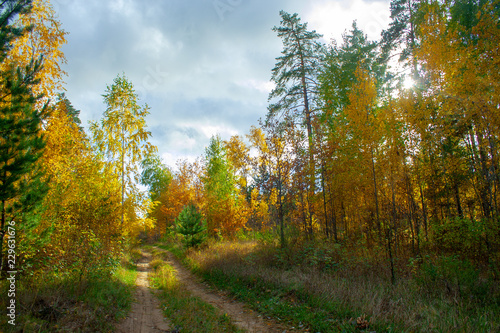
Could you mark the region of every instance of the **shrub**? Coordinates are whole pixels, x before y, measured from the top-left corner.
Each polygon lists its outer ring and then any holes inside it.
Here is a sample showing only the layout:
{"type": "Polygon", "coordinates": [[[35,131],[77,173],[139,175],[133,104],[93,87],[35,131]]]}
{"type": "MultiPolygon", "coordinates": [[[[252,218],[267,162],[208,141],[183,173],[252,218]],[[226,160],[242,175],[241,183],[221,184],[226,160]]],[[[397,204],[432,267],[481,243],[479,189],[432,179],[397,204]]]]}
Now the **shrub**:
{"type": "Polygon", "coordinates": [[[440,293],[444,293],[454,297],[458,297],[462,299],[473,299],[481,301],[488,298],[489,281],[480,278],[479,274],[479,270],[474,267],[468,260],[463,260],[456,256],[445,256],[432,260],[427,256],[416,273],[415,280],[418,285],[425,291],[431,294],[440,293]]]}

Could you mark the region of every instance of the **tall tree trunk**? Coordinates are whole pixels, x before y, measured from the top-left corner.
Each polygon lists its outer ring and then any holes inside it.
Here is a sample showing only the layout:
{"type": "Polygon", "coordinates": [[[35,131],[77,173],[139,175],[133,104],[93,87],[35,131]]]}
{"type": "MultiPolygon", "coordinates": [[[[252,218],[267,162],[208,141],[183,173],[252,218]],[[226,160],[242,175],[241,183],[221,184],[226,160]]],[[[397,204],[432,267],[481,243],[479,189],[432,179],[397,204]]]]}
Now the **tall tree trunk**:
{"type": "Polygon", "coordinates": [[[420,203],[422,207],[422,215],[424,227],[425,240],[428,241],[428,223],[427,208],[425,202],[425,201],[420,173],[418,166],[418,161],[414,162],[416,166],[416,170],[415,171],[417,175],[417,181],[419,190],[420,198],[420,203]]]}
{"type": "Polygon", "coordinates": [[[121,198],[121,223],[120,228],[123,228],[124,224],[124,210],[125,188],[125,163],[124,159],[125,155],[125,131],[124,124],[122,124],[122,137],[121,162],[121,191],[122,189],[121,198]]]}
{"type": "MultiPolygon", "coordinates": [[[[279,204],[278,213],[278,217],[280,225],[280,244],[281,248],[285,248],[286,247],[286,243],[284,233],[284,220],[283,205],[282,194],[283,196],[282,187],[282,179],[281,168],[279,165],[278,170],[278,206],[279,204]]],[[[280,163],[279,160],[278,163],[280,163]]]]}
{"type": "Polygon", "coordinates": [[[391,186],[392,212],[391,214],[392,226],[389,226],[387,234],[388,250],[389,258],[390,262],[391,280],[392,284],[396,283],[395,282],[394,260],[394,256],[392,250],[392,230],[393,228],[396,224],[396,208],[395,197],[394,182],[392,166],[391,167],[391,174],[390,178],[391,186]]]}
{"type": "Polygon", "coordinates": [[[419,189],[421,201],[423,218],[424,227],[425,237],[426,241],[428,241],[428,221],[427,210],[424,197],[422,185],[420,181],[419,182],[419,189]]]}
{"type": "Polygon", "coordinates": [[[477,140],[479,147],[479,153],[481,173],[480,198],[482,205],[484,217],[488,219],[491,217],[492,205],[491,201],[492,198],[491,183],[489,175],[489,170],[487,158],[487,155],[484,148],[484,138],[481,130],[477,130],[476,133],[477,140]]]}
{"type": "Polygon", "coordinates": [[[413,218],[415,230],[416,244],[416,250],[417,250],[416,254],[420,254],[420,230],[421,226],[420,225],[420,221],[417,210],[417,205],[415,201],[415,199],[413,195],[413,189],[410,183],[409,188],[409,198],[411,206],[411,211],[410,209],[413,218]]]}
{"type": "Polygon", "coordinates": [[[331,238],[330,237],[330,233],[328,221],[327,205],[326,198],[325,179],[325,174],[324,165],[322,165],[321,170],[321,179],[322,187],[323,205],[325,224],[325,234],[327,239],[331,238]]]}
{"type": "Polygon", "coordinates": [[[337,223],[335,206],[335,202],[331,185],[327,187],[329,188],[328,189],[330,198],[331,206],[331,210],[332,222],[331,224],[335,242],[338,242],[338,234],[337,223]]]}
{"type": "Polygon", "coordinates": [[[342,214],[341,217],[344,227],[344,235],[345,233],[344,240],[347,236],[348,238],[348,223],[346,217],[346,213],[345,206],[343,200],[341,202],[341,210],[342,214]]]}
{"type": "Polygon", "coordinates": [[[308,239],[309,239],[310,235],[309,232],[308,221],[305,207],[304,196],[304,191],[299,189],[300,193],[299,194],[301,206],[302,222],[303,222],[304,230],[308,239]]]}
{"type": "MultiPolygon", "coordinates": [[[[309,99],[307,87],[305,65],[304,56],[301,50],[299,53],[300,58],[301,74],[301,80],[304,104],[304,110],[306,121],[307,132],[309,149],[309,164],[308,168],[309,182],[310,182],[309,187],[306,192],[308,199],[307,198],[308,206],[308,216],[309,222],[308,233],[308,237],[312,238],[313,231],[312,224],[313,213],[312,206],[309,199],[310,197],[312,198],[315,194],[315,187],[316,183],[315,174],[315,166],[314,157],[315,147],[314,143],[312,126],[311,113],[309,103],[309,99]]],[[[301,49],[301,44],[299,39],[297,37],[297,44],[300,51],[301,49]]]]}
{"type": "Polygon", "coordinates": [[[378,194],[377,184],[376,180],[375,159],[374,154],[374,150],[375,149],[371,148],[371,158],[372,166],[371,164],[372,169],[372,173],[374,190],[374,196],[376,212],[376,222],[379,236],[381,239],[382,235],[381,226],[379,209],[378,194]]]}
{"type": "Polygon", "coordinates": [[[0,232],[0,275],[2,274],[4,265],[3,245],[4,241],[5,231],[5,224],[6,220],[5,211],[5,200],[2,200],[1,205],[1,211],[0,232]]]}
{"type": "Polygon", "coordinates": [[[463,211],[460,198],[459,187],[457,182],[454,182],[454,193],[456,205],[458,217],[463,218],[463,211]]]}
{"type": "Polygon", "coordinates": [[[491,157],[492,165],[492,172],[494,176],[494,184],[493,199],[494,217],[499,221],[499,210],[497,193],[500,187],[500,174],[498,157],[498,153],[496,147],[495,138],[488,127],[488,138],[491,157]]]}

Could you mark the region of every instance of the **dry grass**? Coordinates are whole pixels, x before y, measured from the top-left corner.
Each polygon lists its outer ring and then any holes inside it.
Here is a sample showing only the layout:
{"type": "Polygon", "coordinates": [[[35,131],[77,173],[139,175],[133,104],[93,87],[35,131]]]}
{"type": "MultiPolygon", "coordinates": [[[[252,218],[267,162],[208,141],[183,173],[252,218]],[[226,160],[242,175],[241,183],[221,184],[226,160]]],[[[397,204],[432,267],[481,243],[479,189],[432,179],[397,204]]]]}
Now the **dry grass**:
{"type": "MultiPolygon", "coordinates": [[[[196,265],[201,272],[220,272],[227,276],[237,277],[250,284],[254,281],[264,282],[271,286],[290,291],[284,297],[294,297],[296,291],[313,297],[325,304],[332,303],[352,314],[360,320],[369,322],[371,326],[386,329],[390,326],[398,331],[445,332],[484,332],[500,330],[500,321],[498,317],[498,304],[483,304],[484,302],[472,299],[457,298],[457,295],[445,290],[431,292],[418,285],[415,280],[409,277],[400,277],[394,286],[390,283],[383,262],[349,259],[348,253],[342,262],[333,253],[327,254],[332,262],[330,269],[325,269],[324,258],[307,258],[307,253],[301,256],[296,253],[286,253],[272,246],[250,241],[244,242],[228,242],[213,244],[209,247],[187,253],[188,260],[196,265]],[[295,265],[282,263],[294,259],[301,260],[295,265]],[[333,265],[333,261],[340,261],[340,264],[333,265]]],[[[270,286],[269,297],[275,296],[270,286]]]]}
{"type": "Polygon", "coordinates": [[[170,265],[164,261],[166,258],[164,252],[153,249],[153,259],[150,265],[154,269],[150,276],[151,285],[160,290],[160,299],[163,311],[175,327],[179,328],[180,332],[240,332],[225,314],[220,314],[216,308],[197,297],[193,296],[183,283],[178,279],[176,270],[170,265]]]}

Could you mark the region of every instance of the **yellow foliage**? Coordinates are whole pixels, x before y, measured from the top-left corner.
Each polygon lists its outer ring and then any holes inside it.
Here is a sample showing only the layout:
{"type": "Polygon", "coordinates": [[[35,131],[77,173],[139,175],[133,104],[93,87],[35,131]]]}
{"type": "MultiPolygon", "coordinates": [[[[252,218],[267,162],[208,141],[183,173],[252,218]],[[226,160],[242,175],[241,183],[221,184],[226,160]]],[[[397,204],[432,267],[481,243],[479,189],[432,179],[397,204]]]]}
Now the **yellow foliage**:
{"type": "Polygon", "coordinates": [[[266,229],[269,216],[269,207],[264,198],[262,196],[259,200],[259,194],[258,190],[254,188],[251,192],[251,200],[250,205],[251,215],[261,223],[261,229],[266,229]]]}
{"type": "Polygon", "coordinates": [[[30,13],[20,15],[16,24],[19,26],[32,26],[32,30],[26,33],[22,36],[14,40],[13,47],[8,56],[7,60],[2,63],[2,66],[7,66],[13,64],[16,66],[24,67],[28,65],[32,59],[37,59],[43,55],[43,68],[37,73],[36,78],[40,79],[40,83],[34,88],[34,95],[43,94],[45,98],[39,101],[40,105],[48,99],[54,100],[57,94],[64,90],[63,83],[64,85],[63,77],[67,73],[61,69],[61,64],[66,63],[66,59],[60,47],[66,43],[65,36],[68,34],[61,28],[61,23],[57,20],[55,12],[51,5],[49,0],[33,0],[32,5],[32,9],[30,13]]]}
{"type": "Polygon", "coordinates": [[[66,270],[72,267],[81,270],[83,275],[93,265],[101,264],[100,260],[109,256],[117,255],[121,250],[122,233],[118,226],[120,210],[119,184],[105,172],[102,164],[94,157],[84,134],[70,119],[62,107],[65,103],[59,103],[52,114],[48,122],[45,133],[47,144],[45,152],[41,159],[42,164],[49,182],[49,191],[44,200],[43,204],[46,208],[42,216],[42,222],[38,229],[43,230],[49,227],[53,229],[49,244],[44,249],[50,259],[49,264],[57,265],[56,269],[66,270]]]}
{"type": "Polygon", "coordinates": [[[278,200],[278,190],[276,188],[272,188],[271,191],[269,198],[269,204],[273,206],[275,206],[277,204],[278,200]]]}

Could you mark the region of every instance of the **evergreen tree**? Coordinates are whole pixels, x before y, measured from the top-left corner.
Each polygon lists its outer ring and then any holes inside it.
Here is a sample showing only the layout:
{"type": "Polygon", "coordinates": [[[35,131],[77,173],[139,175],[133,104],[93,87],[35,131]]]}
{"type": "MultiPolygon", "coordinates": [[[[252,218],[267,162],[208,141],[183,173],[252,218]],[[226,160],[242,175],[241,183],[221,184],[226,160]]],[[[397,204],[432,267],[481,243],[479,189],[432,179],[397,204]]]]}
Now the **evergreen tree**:
{"type": "Polygon", "coordinates": [[[368,40],[366,35],[357,26],[356,22],[353,22],[352,29],[343,35],[343,42],[341,46],[334,44],[329,47],[323,65],[322,72],[319,76],[320,86],[319,90],[322,98],[324,107],[329,110],[329,114],[338,116],[349,103],[349,93],[353,86],[357,84],[355,72],[359,66],[363,66],[364,69],[370,71],[376,78],[378,88],[382,83],[385,69],[384,65],[377,62],[377,43],[368,40]]]}
{"type": "Polygon", "coordinates": [[[81,126],[81,121],[79,117],[80,113],[80,110],[76,110],[67,97],[64,92],[63,93],[59,93],[57,96],[57,105],[58,103],[60,109],[65,111],[72,121],[77,125],[81,132],[83,129],[81,126]]]}
{"type": "Polygon", "coordinates": [[[276,58],[278,61],[272,71],[272,76],[271,80],[277,85],[269,95],[269,100],[278,99],[277,101],[269,106],[268,120],[279,115],[279,113],[297,113],[303,117],[303,122],[306,126],[310,147],[312,146],[312,122],[311,115],[314,110],[315,101],[314,98],[317,92],[316,85],[316,79],[320,63],[320,58],[322,46],[317,40],[323,36],[313,31],[307,31],[307,23],[300,23],[300,19],[296,13],[292,15],[284,11],[279,11],[282,18],[281,26],[272,28],[282,40],[284,48],[281,57],[276,58]]]}
{"type": "MultiPolygon", "coordinates": [[[[300,19],[296,13],[292,15],[284,11],[280,11],[281,19],[281,26],[272,28],[282,40],[283,44],[282,56],[276,58],[278,61],[272,71],[272,80],[277,85],[269,95],[269,100],[278,100],[270,105],[266,123],[268,127],[280,120],[287,119],[296,122],[298,117],[300,123],[306,127],[308,145],[306,150],[309,161],[306,171],[307,184],[304,188],[308,201],[312,201],[315,193],[316,179],[316,174],[314,158],[315,151],[313,135],[313,121],[312,116],[317,107],[317,78],[323,52],[323,46],[317,40],[323,36],[315,31],[307,31],[307,23],[300,23],[300,19]]],[[[309,224],[312,225],[313,215],[312,206],[308,204],[308,214],[309,224]]],[[[308,234],[312,237],[312,228],[308,234]]]]}
{"type": "MultiPolygon", "coordinates": [[[[36,109],[35,104],[42,96],[34,96],[32,89],[38,83],[34,77],[41,67],[42,59],[31,61],[29,65],[23,68],[14,68],[8,65],[0,74],[0,191],[0,255],[2,259],[0,266],[0,270],[4,269],[3,250],[3,242],[8,224],[14,223],[18,226],[22,220],[22,215],[31,210],[41,201],[46,191],[46,186],[41,179],[42,173],[36,165],[37,161],[43,153],[45,142],[41,132],[42,120],[48,108],[36,109]]],[[[23,28],[14,28],[8,24],[15,16],[29,9],[30,1],[5,1],[0,4],[0,60],[4,62],[13,40],[23,32],[23,28]]]]}
{"type": "Polygon", "coordinates": [[[411,73],[415,82],[419,81],[418,65],[414,53],[419,41],[417,33],[417,28],[422,15],[420,10],[421,4],[421,0],[393,0],[390,5],[392,22],[390,24],[388,29],[383,31],[381,43],[383,53],[382,58],[385,63],[391,55],[391,52],[395,51],[399,52],[399,61],[405,67],[411,67],[411,73]]]}
{"type": "Polygon", "coordinates": [[[31,8],[31,0],[8,0],[0,2],[0,62],[3,63],[9,50],[12,49],[12,44],[15,39],[21,37],[22,35],[29,27],[11,25],[10,22],[18,15],[29,12],[31,8]]]}
{"type": "Polygon", "coordinates": [[[185,206],[175,221],[176,229],[178,233],[184,236],[184,240],[183,241],[186,247],[192,247],[196,246],[200,244],[205,240],[206,236],[204,232],[206,229],[204,221],[202,221],[202,215],[198,211],[194,205],[190,204],[190,205],[185,206]]]}

